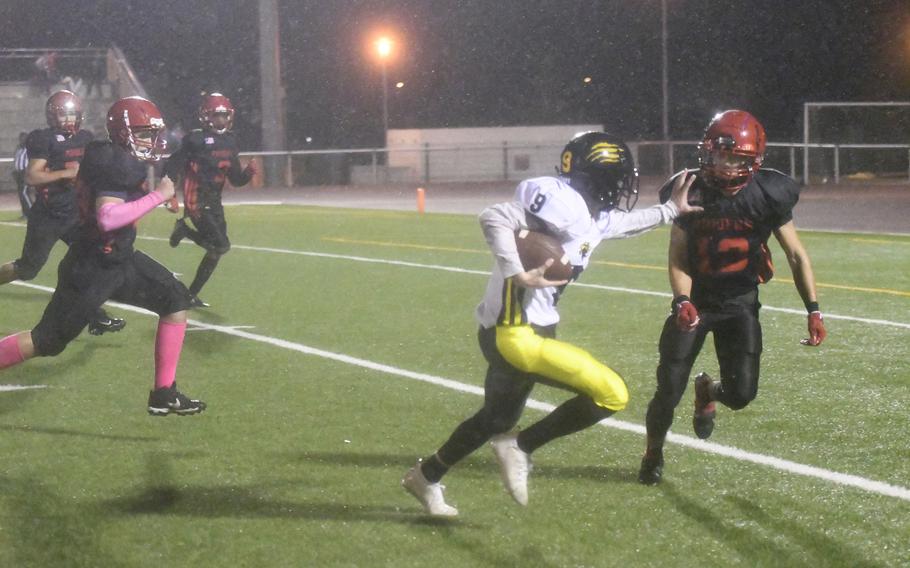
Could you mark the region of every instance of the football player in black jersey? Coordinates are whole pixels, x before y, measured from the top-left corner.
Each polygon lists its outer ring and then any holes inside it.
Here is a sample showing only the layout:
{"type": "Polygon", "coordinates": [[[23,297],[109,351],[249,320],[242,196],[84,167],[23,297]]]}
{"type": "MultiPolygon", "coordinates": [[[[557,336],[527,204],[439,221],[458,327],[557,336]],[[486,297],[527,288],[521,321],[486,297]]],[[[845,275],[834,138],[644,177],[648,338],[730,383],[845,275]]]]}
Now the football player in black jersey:
{"type": "Polygon", "coordinates": [[[188,398],[177,390],[175,376],[186,330],[186,315],[190,302],[189,292],[170,270],[132,247],[136,237],[135,221],[175,195],[174,184],[165,177],[152,192],[146,189],[147,162],[156,160],[162,148],[159,142],[164,126],[160,111],[152,102],[140,97],[128,97],[115,102],[108,112],[107,123],[110,141],[90,143],[86,148],[76,181],[79,223],[75,238],[59,267],[57,287],[39,323],[31,330],[8,336],[0,340],[0,370],[36,356],[56,356],[86,327],[92,314],[106,301],[110,299],[141,307],[159,314],[155,348],[155,385],[148,398],[148,413],[159,416],[197,414],[206,408],[205,402],[188,398]]]}
{"type": "MultiPolygon", "coordinates": [[[[27,281],[35,277],[47,261],[51,250],[58,240],[71,244],[78,222],[74,188],[74,183],[86,146],[93,138],[92,133],[81,128],[83,114],[81,101],[73,92],[62,90],[50,95],[45,106],[48,128],[31,131],[26,140],[28,162],[24,180],[26,184],[35,187],[37,196],[28,216],[26,234],[21,257],[0,266],[0,286],[17,279],[27,281]]],[[[112,318],[99,306],[97,313],[92,316],[88,331],[94,335],[119,331],[125,326],[125,320],[118,318],[112,318]]]]}
{"type": "Polygon", "coordinates": [[[207,303],[198,298],[198,294],[213,273],[221,257],[229,251],[231,246],[227,234],[227,227],[222,204],[222,192],[226,179],[234,186],[245,186],[259,170],[255,160],[251,160],[245,168],[241,167],[235,138],[231,130],[233,123],[234,109],[229,99],[220,93],[212,93],[204,97],[197,113],[203,128],[192,131],[183,138],[179,149],[169,159],[164,173],[179,184],[181,179],[184,198],[184,217],[178,220],[170,237],[170,245],[175,248],[183,238],[188,238],[207,251],[199,265],[194,279],[189,288],[193,298],[193,307],[209,307],[207,303]],[[195,228],[191,229],[185,222],[186,215],[190,218],[195,228]]]}
{"type": "MultiPolygon", "coordinates": [[[[801,343],[817,347],[827,337],[817,299],[815,282],[810,260],[793,224],[792,209],[798,200],[800,188],[793,179],[773,169],[760,169],[766,144],[764,128],[750,113],[731,109],[715,116],[708,126],[699,149],[699,171],[683,171],[673,176],[695,176],[689,199],[704,208],[703,213],[677,219],[671,231],[669,254],[670,283],[674,296],[671,315],[666,319],[659,342],[660,361],[657,371],[657,390],[646,411],[647,447],[640,467],[639,482],[656,485],[662,477],[664,440],[690,376],[690,372],[708,333],[712,332],[720,370],[719,382],[701,372],[695,379],[694,431],[701,440],[710,437],[714,426],[716,401],[735,411],[746,407],[757,395],[762,338],[759,316],[758,284],[768,281],[774,273],[767,241],[772,233],[784,251],[800,296],[808,312],[808,338],[801,343]]],[[[662,200],[668,197],[673,178],[661,190],[662,200]]]]}

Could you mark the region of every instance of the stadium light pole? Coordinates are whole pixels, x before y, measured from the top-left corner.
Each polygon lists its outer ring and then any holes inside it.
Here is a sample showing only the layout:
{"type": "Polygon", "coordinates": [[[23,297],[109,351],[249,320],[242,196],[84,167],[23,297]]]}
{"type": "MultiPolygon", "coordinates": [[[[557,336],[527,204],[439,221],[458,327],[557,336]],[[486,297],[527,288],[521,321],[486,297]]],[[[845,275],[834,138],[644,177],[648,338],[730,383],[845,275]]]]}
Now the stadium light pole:
{"type": "Polygon", "coordinates": [[[382,117],[384,137],[384,146],[388,145],[388,93],[387,70],[387,63],[393,51],[394,43],[388,36],[382,36],[376,40],[375,45],[377,55],[381,66],[382,94],[382,117]]]}
{"type": "Polygon", "coordinates": [[[668,58],[667,45],[668,41],[667,24],[667,5],[666,0],[661,0],[661,28],[662,50],[662,134],[664,140],[667,145],[666,156],[666,163],[667,175],[671,175],[673,170],[672,157],[672,144],[670,144],[669,124],[668,93],[668,58]]]}

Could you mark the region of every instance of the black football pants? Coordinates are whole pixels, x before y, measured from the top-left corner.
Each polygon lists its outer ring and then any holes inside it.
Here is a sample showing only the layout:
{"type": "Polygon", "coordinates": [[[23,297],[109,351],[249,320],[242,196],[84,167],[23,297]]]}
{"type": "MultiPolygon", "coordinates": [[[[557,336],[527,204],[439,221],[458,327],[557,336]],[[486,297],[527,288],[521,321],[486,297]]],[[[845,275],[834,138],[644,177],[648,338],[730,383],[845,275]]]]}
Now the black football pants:
{"type": "Polygon", "coordinates": [[[46,263],[52,249],[58,240],[62,240],[67,244],[71,244],[77,229],[78,219],[75,214],[68,218],[56,217],[42,205],[35,205],[30,211],[28,217],[25,240],[20,258],[14,261],[17,278],[24,281],[33,280],[46,263]]]}
{"type": "Polygon", "coordinates": [[[190,304],[189,292],[170,270],[141,252],[136,251],[119,263],[107,263],[90,253],[83,253],[71,248],[58,267],[58,281],[56,289],[39,322],[31,332],[36,354],[43,356],[55,356],[62,352],[68,343],[77,337],[104,302],[110,299],[147,309],[161,316],[175,313],[188,309],[190,304]]]}
{"type": "Polygon", "coordinates": [[[756,397],[758,386],[760,357],[762,350],[762,333],[758,315],[759,305],[756,294],[750,294],[745,298],[731,299],[714,308],[700,310],[701,321],[695,330],[690,332],[681,331],[676,327],[675,314],[671,314],[665,322],[659,344],[660,360],[657,371],[657,388],[654,396],[648,406],[646,422],[649,439],[662,440],[671,426],[675,408],[679,403],[689,381],[691,370],[709,332],[712,332],[720,370],[721,385],[716,394],[718,401],[734,410],[742,409],[756,397]]]}

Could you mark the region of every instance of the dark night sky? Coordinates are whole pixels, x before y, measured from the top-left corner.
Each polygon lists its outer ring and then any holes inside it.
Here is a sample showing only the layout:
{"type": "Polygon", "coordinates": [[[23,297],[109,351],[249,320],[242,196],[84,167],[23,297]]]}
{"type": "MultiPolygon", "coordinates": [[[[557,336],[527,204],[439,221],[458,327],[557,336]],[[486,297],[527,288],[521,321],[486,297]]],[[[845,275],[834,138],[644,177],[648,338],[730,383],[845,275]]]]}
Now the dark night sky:
{"type": "MultiPolygon", "coordinates": [[[[370,34],[381,27],[394,31],[400,41],[400,55],[389,65],[389,83],[404,81],[404,89],[390,88],[390,126],[394,128],[595,122],[631,139],[658,139],[661,129],[660,0],[279,0],[282,26],[281,39],[290,146],[298,149],[309,135],[315,147],[349,147],[381,144],[381,72],[368,51],[370,34]]],[[[802,102],[810,100],[910,100],[910,2],[903,0],[831,1],[825,0],[668,0],[669,23],[671,135],[676,139],[696,138],[714,111],[735,106],[752,111],[764,123],[772,141],[794,140],[801,136],[802,102]]],[[[194,125],[195,94],[204,89],[219,89],[232,98],[239,113],[236,128],[245,149],[258,147],[258,18],[255,0],[164,0],[153,3],[127,0],[0,2],[0,18],[6,23],[0,47],[55,47],[120,45],[168,120],[194,125]]]]}

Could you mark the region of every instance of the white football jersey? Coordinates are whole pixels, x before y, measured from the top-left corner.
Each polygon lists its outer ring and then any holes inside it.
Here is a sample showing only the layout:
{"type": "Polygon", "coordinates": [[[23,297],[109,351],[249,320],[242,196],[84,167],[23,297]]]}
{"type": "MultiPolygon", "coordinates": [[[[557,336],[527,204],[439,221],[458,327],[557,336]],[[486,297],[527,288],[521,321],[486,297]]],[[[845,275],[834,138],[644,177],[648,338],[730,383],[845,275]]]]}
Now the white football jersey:
{"type": "MultiPolygon", "coordinates": [[[[631,212],[612,210],[600,213],[597,218],[592,218],[583,197],[563,179],[554,177],[541,177],[525,180],[518,185],[513,201],[488,207],[480,215],[481,227],[496,261],[483,298],[476,311],[476,319],[481,326],[488,328],[498,323],[503,306],[504,280],[523,271],[515,243],[515,231],[524,228],[540,231],[539,220],[546,225],[545,232],[559,238],[577,274],[587,266],[593,251],[604,239],[623,238],[646,232],[660,225],[670,223],[678,214],[677,208],[670,202],[631,212]]],[[[524,294],[523,305],[528,323],[543,326],[555,324],[560,320],[555,304],[560,290],[554,287],[527,289],[524,294]]]]}

